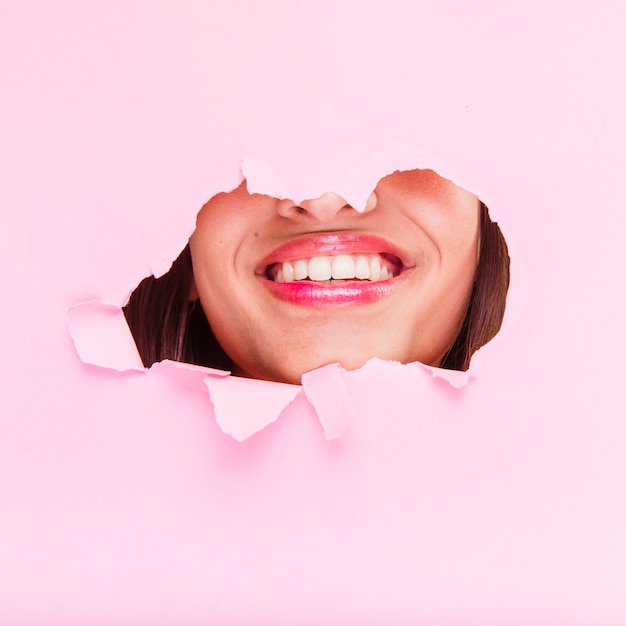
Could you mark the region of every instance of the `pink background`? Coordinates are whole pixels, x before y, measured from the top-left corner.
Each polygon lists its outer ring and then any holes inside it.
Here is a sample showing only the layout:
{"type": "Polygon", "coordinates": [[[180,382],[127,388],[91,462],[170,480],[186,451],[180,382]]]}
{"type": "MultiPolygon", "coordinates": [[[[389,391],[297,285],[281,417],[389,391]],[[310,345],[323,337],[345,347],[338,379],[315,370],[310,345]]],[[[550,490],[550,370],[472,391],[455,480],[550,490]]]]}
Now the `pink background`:
{"type": "Polygon", "coordinates": [[[0,1],[1,122],[0,245],[3,300],[0,441],[0,623],[158,624],[625,624],[626,620],[626,414],[623,397],[624,289],[625,47],[619,2],[531,2],[511,8],[499,2],[242,2],[224,6],[203,2],[0,1]],[[256,383],[163,364],[148,372],[103,368],[80,361],[70,335],[66,309],[91,299],[107,304],[79,321],[85,349],[123,369],[135,358],[119,326],[119,306],[144,275],[165,270],[193,229],[196,211],[214,192],[236,185],[242,165],[254,190],[306,199],[332,189],[358,205],[381,176],[399,167],[431,166],[482,197],[504,229],[513,259],[511,299],[503,330],[473,361],[474,379],[459,390],[420,367],[372,362],[359,372],[345,373],[331,366],[308,377],[304,388],[256,383]],[[120,347],[103,356],[110,335],[120,347]]]}

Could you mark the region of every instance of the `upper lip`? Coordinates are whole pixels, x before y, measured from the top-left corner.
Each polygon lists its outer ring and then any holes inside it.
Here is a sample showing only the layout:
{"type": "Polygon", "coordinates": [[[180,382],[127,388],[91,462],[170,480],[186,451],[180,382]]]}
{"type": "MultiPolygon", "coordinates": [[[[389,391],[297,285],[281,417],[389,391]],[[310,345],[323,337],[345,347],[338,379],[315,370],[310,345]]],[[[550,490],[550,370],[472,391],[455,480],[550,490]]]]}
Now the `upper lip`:
{"type": "Polygon", "coordinates": [[[403,268],[407,268],[407,262],[400,251],[389,242],[378,236],[360,232],[331,232],[329,233],[318,233],[301,236],[291,240],[275,249],[261,261],[257,268],[256,273],[260,275],[265,273],[268,266],[272,264],[304,258],[309,258],[317,256],[334,256],[340,254],[370,253],[396,256],[402,264],[403,268]]]}

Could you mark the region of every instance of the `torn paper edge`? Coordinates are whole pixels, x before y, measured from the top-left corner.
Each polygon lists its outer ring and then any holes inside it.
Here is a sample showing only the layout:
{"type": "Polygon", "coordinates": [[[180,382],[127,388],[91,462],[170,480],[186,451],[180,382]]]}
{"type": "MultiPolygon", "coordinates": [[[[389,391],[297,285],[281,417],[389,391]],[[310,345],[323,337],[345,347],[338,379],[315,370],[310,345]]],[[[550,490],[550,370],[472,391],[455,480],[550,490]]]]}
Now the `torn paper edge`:
{"type": "MultiPolygon", "coordinates": [[[[283,383],[232,377],[229,372],[186,363],[172,361],[177,368],[205,374],[204,382],[213,405],[216,419],[222,431],[241,442],[276,420],[302,389],[315,409],[327,439],[336,439],[347,431],[357,417],[345,379],[346,371],[337,363],[326,365],[304,374],[301,386],[288,384],[289,392],[280,387],[283,383]],[[221,393],[226,388],[240,387],[248,391],[259,382],[264,384],[257,387],[272,407],[270,416],[266,415],[256,423],[236,425],[233,412],[226,408],[221,393]],[[234,385],[220,385],[214,381],[237,380],[234,385]],[[217,390],[218,402],[213,402],[210,389],[217,390]],[[326,385],[335,393],[322,392],[326,385]],[[276,388],[271,399],[268,390],[276,388]]],[[[67,309],[70,335],[79,356],[83,362],[121,372],[130,371],[150,372],[144,367],[120,305],[95,300],[76,303],[67,309]],[[85,339],[85,334],[99,338],[94,345],[85,339]],[[119,354],[114,354],[105,348],[116,344],[119,354]],[[86,319],[81,319],[80,311],[86,315],[86,319]]],[[[381,178],[394,172],[418,169],[429,169],[458,185],[440,161],[424,155],[408,144],[397,144],[383,150],[373,153],[344,176],[344,184],[337,191],[358,210],[363,210],[368,196],[381,178]]],[[[172,246],[167,252],[150,255],[150,267],[153,275],[158,278],[168,271],[195,229],[195,221],[200,210],[215,194],[232,192],[245,178],[249,193],[261,193],[279,198],[290,197],[289,188],[265,160],[247,156],[242,161],[240,170],[236,176],[214,180],[206,191],[206,201],[195,211],[193,223],[189,228],[189,234],[182,247],[172,246]]],[[[461,371],[443,369],[416,362],[408,364],[394,363],[408,367],[417,366],[429,372],[432,377],[446,381],[453,389],[460,389],[476,376],[480,361],[476,352],[469,370],[461,371]]],[[[503,327],[508,320],[511,292],[510,288],[503,327]]],[[[135,289],[141,278],[127,296],[135,289]]]]}
{"type": "Polygon", "coordinates": [[[66,310],[68,321],[69,332],[78,355],[83,362],[101,367],[115,370],[119,372],[130,371],[145,371],[141,358],[121,307],[114,304],[106,303],[96,300],[90,300],[75,304],[66,310]]]}
{"type": "Polygon", "coordinates": [[[249,154],[243,159],[241,168],[249,192],[261,194],[283,199],[289,199],[298,204],[305,200],[321,197],[325,192],[334,192],[344,198],[358,212],[364,211],[368,197],[382,178],[397,171],[406,171],[418,169],[433,170],[445,178],[453,180],[440,172],[445,170],[439,160],[426,156],[414,147],[406,143],[396,143],[373,152],[339,176],[334,184],[321,181],[305,184],[301,189],[287,183],[286,176],[282,174],[265,160],[249,154]]]}
{"type": "Polygon", "coordinates": [[[208,376],[203,381],[207,388],[217,422],[222,432],[241,442],[278,420],[280,416],[301,391],[301,387],[297,385],[260,380],[242,378],[233,376],[217,377],[208,376]]]}
{"type": "Polygon", "coordinates": [[[316,369],[306,373],[302,376],[302,388],[307,398],[314,408],[322,426],[326,440],[332,440],[341,437],[350,427],[357,417],[350,393],[344,377],[346,370],[337,363],[333,363],[316,369]]]}

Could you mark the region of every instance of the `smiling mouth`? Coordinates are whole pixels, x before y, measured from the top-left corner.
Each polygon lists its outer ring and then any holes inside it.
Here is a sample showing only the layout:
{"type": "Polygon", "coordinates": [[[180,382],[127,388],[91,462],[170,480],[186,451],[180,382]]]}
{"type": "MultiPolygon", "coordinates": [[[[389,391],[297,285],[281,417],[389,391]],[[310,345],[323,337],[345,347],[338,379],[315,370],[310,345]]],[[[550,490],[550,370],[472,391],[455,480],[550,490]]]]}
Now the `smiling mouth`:
{"type": "Polygon", "coordinates": [[[277,283],[287,283],[304,281],[327,285],[338,284],[357,281],[362,282],[375,282],[386,281],[399,275],[404,267],[398,257],[389,253],[357,253],[355,254],[341,254],[326,256],[316,256],[272,263],[265,269],[265,276],[270,280],[277,283]]]}

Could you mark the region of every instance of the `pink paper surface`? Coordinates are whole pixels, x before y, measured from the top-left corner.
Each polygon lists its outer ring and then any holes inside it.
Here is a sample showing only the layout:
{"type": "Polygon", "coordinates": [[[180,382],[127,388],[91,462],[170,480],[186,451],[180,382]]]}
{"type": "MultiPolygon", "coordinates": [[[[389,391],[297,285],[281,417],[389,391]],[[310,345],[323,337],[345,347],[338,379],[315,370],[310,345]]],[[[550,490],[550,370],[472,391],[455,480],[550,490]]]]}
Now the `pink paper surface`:
{"type": "MultiPolygon", "coordinates": [[[[624,247],[623,175],[626,145],[623,10],[619,3],[528,3],[513,7],[498,3],[213,3],[3,2],[0,8],[0,50],[2,80],[0,222],[3,290],[0,449],[0,622],[27,624],[89,623],[274,624],[623,624],[626,620],[626,409],[622,388],[624,247]],[[244,174],[253,190],[301,200],[333,190],[361,209],[380,176],[404,167],[430,167],[480,196],[502,227],[512,256],[512,287],[502,332],[473,358],[470,380],[443,380],[424,367],[371,361],[359,371],[319,370],[301,387],[250,383],[203,368],[162,364],[140,371],[117,309],[144,275],[162,274],[193,232],[197,210],[216,192],[235,188],[244,174]],[[102,314],[100,344],[86,342],[110,360],[105,368],[80,359],[68,328],[67,310],[93,300],[102,314]]],[[[92,318],[79,317],[77,327],[89,332],[92,318]]]]}

